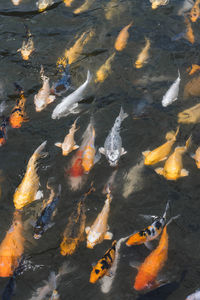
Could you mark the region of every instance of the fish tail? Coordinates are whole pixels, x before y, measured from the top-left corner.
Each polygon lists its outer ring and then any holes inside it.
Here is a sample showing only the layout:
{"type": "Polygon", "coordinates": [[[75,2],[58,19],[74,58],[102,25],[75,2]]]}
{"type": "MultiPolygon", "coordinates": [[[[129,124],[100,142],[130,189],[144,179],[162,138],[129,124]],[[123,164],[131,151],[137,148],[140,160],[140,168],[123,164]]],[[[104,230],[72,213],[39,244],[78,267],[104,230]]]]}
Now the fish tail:
{"type": "Polygon", "coordinates": [[[165,212],[164,210],[163,218],[166,219],[167,211],[169,210],[170,206],[170,200],[169,200],[166,205],[165,212]]]}
{"type": "Polygon", "coordinates": [[[133,21],[131,21],[128,25],[128,30],[132,25],[133,27],[133,21]]]}
{"type": "Polygon", "coordinates": [[[126,118],[128,117],[128,114],[124,112],[123,108],[121,107],[119,116],[121,120],[121,122],[126,118]]]}
{"type": "Polygon", "coordinates": [[[86,82],[87,84],[91,81],[92,77],[92,76],[89,70],[88,69],[86,82]]]}
{"type": "Polygon", "coordinates": [[[173,221],[180,217],[180,213],[179,215],[177,215],[173,217],[172,216],[168,222],[167,222],[166,226],[167,226],[173,221]]]}
{"type": "Polygon", "coordinates": [[[66,274],[68,274],[74,271],[76,267],[70,266],[70,262],[68,261],[66,262],[62,263],[64,264],[59,268],[58,276],[62,276],[66,274]]]}
{"type": "Polygon", "coordinates": [[[111,203],[112,199],[112,195],[110,190],[108,186],[107,190],[106,201],[109,201],[109,205],[111,203]]]}
{"type": "Polygon", "coordinates": [[[167,133],[165,139],[166,137],[166,140],[170,141],[171,140],[176,141],[176,138],[179,132],[180,127],[179,125],[176,131],[177,132],[171,131],[167,133]]]}
{"type": "Polygon", "coordinates": [[[192,135],[190,135],[190,136],[187,140],[185,146],[185,147],[187,151],[189,147],[190,147],[192,139],[192,135]]]}
{"type": "Polygon", "coordinates": [[[47,141],[45,141],[35,150],[34,154],[37,158],[38,157],[44,158],[43,157],[47,156],[48,153],[46,152],[42,152],[42,151],[46,145],[47,141]]]}
{"type": "Polygon", "coordinates": [[[23,88],[16,82],[14,82],[14,85],[16,90],[19,94],[23,93],[23,88]]]}
{"type": "Polygon", "coordinates": [[[57,287],[57,280],[55,272],[51,272],[48,279],[48,283],[49,287],[52,291],[56,289],[57,287]]]}

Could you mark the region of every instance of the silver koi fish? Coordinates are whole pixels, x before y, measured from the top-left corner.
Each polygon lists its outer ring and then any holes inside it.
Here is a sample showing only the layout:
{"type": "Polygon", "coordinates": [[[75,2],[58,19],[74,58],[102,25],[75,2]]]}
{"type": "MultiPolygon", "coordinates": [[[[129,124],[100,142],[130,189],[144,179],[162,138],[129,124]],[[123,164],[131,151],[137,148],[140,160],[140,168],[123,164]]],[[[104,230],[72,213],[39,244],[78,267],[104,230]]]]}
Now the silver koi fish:
{"type": "Polygon", "coordinates": [[[179,91],[180,80],[181,82],[180,73],[178,69],[178,76],[177,78],[167,91],[163,97],[162,102],[162,106],[165,107],[166,107],[172,103],[177,100],[179,91]]]}

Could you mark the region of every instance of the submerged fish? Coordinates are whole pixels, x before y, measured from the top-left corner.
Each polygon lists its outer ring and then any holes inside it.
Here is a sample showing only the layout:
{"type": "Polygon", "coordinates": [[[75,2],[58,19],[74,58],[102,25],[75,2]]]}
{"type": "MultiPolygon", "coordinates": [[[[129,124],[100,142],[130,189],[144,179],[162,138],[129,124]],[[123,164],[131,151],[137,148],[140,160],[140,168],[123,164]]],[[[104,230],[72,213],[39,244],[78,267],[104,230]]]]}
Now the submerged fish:
{"type": "Polygon", "coordinates": [[[143,156],[145,157],[144,164],[146,165],[150,165],[155,164],[166,159],[167,159],[167,157],[171,151],[172,147],[176,140],[177,135],[179,131],[179,127],[178,127],[176,132],[172,131],[171,131],[166,134],[166,140],[168,141],[157,148],[151,151],[146,151],[142,152],[143,156]]]}
{"type": "Polygon", "coordinates": [[[13,4],[14,5],[18,6],[20,4],[21,0],[11,0],[13,4]]]}
{"type": "Polygon", "coordinates": [[[66,116],[71,113],[73,113],[74,109],[77,108],[78,104],[82,99],[83,101],[83,94],[85,90],[90,82],[92,77],[89,70],[88,69],[87,77],[86,81],[76,90],[72,93],[66,97],[57,105],[53,111],[52,115],[52,119],[59,119],[62,117],[66,116]]]}
{"type": "Polygon", "coordinates": [[[21,127],[23,122],[25,122],[29,121],[29,119],[26,114],[25,110],[26,98],[25,98],[23,89],[17,84],[15,82],[16,89],[18,90],[19,94],[19,99],[17,99],[16,104],[12,110],[10,115],[9,118],[9,122],[12,128],[19,128],[21,127]]]}
{"type": "Polygon", "coordinates": [[[0,126],[0,147],[2,146],[6,143],[7,137],[7,130],[8,120],[9,120],[8,118],[4,118],[0,126]]]}
{"type": "Polygon", "coordinates": [[[47,105],[51,103],[55,100],[55,96],[54,95],[50,95],[51,91],[50,92],[49,77],[45,76],[44,74],[44,70],[43,66],[41,66],[40,75],[43,82],[43,86],[42,87],[39,91],[34,97],[34,102],[36,111],[39,112],[40,112],[47,107],[47,105]]]}
{"type": "Polygon", "coordinates": [[[29,160],[27,167],[26,172],[23,179],[21,183],[17,188],[14,195],[13,200],[16,209],[21,209],[32,202],[36,199],[39,186],[39,178],[37,174],[37,160],[46,156],[46,155],[47,154],[42,152],[46,144],[46,140],[37,148],[29,160]]]}
{"type": "Polygon", "coordinates": [[[87,11],[94,2],[94,0],[86,0],[80,7],[74,10],[74,14],[79,14],[84,12],[87,11]]]}
{"type": "Polygon", "coordinates": [[[195,155],[194,153],[191,157],[195,160],[197,167],[198,168],[200,168],[200,147],[198,147],[195,153],[195,155]]]}
{"type": "Polygon", "coordinates": [[[200,300],[200,290],[198,289],[195,293],[189,294],[191,295],[187,296],[186,300],[200,300]]]}
{"type": "Polygon", "coordinates": [[[112,200],[112,197],[110,193],[107,193],[107,197],[106,198],[105,203],[102,210],[98,215],[96,219],[91,227],[87,226],[85,229],[87,236],[87,247],[92,249],[96,245],[100,243],[105,239],[111,240],[113,235],[112,233],[107,231],[108,225],[107,225],[110,208],[110,204],[112,200]]]}
{"type": "Polygon", "coordinates": [[[17,52],[21,52],[21,55],[24,60],[28,60],[33,51],[35,50],[34,45],[33,39],[31,34],[29,30],[27,30],[27,40],[22,42],[22,47],[17,50],[17,52]]]}
{"type": "Polygon", "coordinates": [[[177,180],[178,178],[188,176],[189,172],[185,169],[183,169],[182,159],[182,155],[186,152],[190,144],[191,138],[190,136],[189,138],[186,142],[186,145],[183,147],[176,147],[174,151],[169,157],[165,163],[164,168],[157,168],[155,169],[156,173],[163,176],[168,180],[177,180]]]}
{"type": "Polygon", "coordinates": [[[192,75],[199,70],[200,70],[200,66],[196,64],[192,64],[192,66],[187,69],[187,72],[190,74],[188,75],[192,75]]]}
{"type": "Polygon", "coordinates": [[[166,224],[166,215],[169,208],[169,202],[168,202],[165,209],[164,213],[162,217],[153,216],[154,220],[155,219],[153,223],[149,226],[143,230],[142,230],[131,235],[126,243],[127,246],[140,245],[144,243],[147,248],[151,248],[149,242],[157,238],[161,233],[163,229],[166,224]]]}
{"type": "Polygon", "coordinates": [[[195,38],[191,24],[189,18],[188,19],[185,15],[185,19],[186,29],[185,38],[191,43],[193,44],[195,42],[195,38]]]}
{"type": "Polygon", "coordinates": [[[63,0],[66,6],[69,7],[70,7],[72,3],[74,0],[63,0]]]}
{"type": "Polygon", "coordinates": [[[200,6],[200,0],[196,0],[196,1],[192,8],[190,12],[190,19],[192,22],[196,22],[200,15],[200,9],[199,4],[200,6]]]}
{"type": "Polygon", "coordinates": [[[121,51],[126,47],[129,36],[129,31],[128,33],[129,28],[133,25],[133,22],[131,22],[131,23],[123,28],[119,33],[115,42],[115,45],[114,46],[117,51],[121,51]]]}
{"type": "Polygon", "coordinates": [[[198,104],[194,106],[179,113],[178,116],[178,123],[189,124],[199,123],[200,121],[200,104],[198,104]]]}
{"type": "Polygon", "coordinates": [[[115,55],[115,51],[113,54],[109,56],[109,57],[103,65],[97,70],[96,75],[95,81],[96,83],[99,82],[104,82],[107,77],[108,77],[110,73],[111,75],[111,63],[114,59],[115,55]]]}
{"type": "Polygon", "coordinates": [[[63,69],[62,76],[56,83],[55,82],[51,88],[51,93],[56,94],[54,95],[60,96],[64,93],[70,89],[71,83],[71,79],[69,69],[69,64],[66,64],[65,68],[62,66],[59,67],[63,69]]]}
{"type": "Polygon", "coordinates": [[[185,0],[183,1],[185,2],[181,3],[181,7],[179,9],[177,14],[179,15],[183,15],[183,14],[191,9],[194,4],[194,1],[192,0],[185,0]]]}
{"type": "Polygon", "coordinates": [[[88,192],[84,194],[78,202],[77,206],[75,210],[70,216],[68,219],[68,223],[63,233],[63,239],[60,245],[61,253],[61,255],[65,256],[66,255],[71,255],[74,253],[80,242],[84,240],[84,234],[85,228],[86,216],[85,201],[87,196],[94,190],[93,186],[88,192]]]}
{"type": "Polygon", "coordinates": [[[71,163],[70,161],[70,166],[66,171],[66,175],[68,175],[68,178],[70,186],[72,190],[77,190],[81,188],[84,183],[84,170],[82,165],[82,161],[83,149],[81,149],[79,148],[78,150],[72,158],[71,163]]]}
{"type": "Polygon", "coordinates": [[[135,63],[135,67],[137,68],[141,68],[145,65],[143,64],[146,64],[149,57],[149,51],[151,44],[149,39],[145,37],[146,44],[145,45],[141,52],[139,54],[135,63]]]}
{"type": "Polygon", "coordinates": [[[55,146],[59,147],[63,150],[62,151],[63,156],[67,156],[68,154],[74,150],[78,149],[80,147],[75,143],[74,138],[74,136],[75,132],[80,128],[76,128],[77,118],[74,122],[64,140],[63,143],[58,143],[60,142],[55,143],[55,146]]]}
{"type": "Polygon", "coordinates": [[[120,134],[120,128],[122,121],[129,115],[126,113],[124,113],[122,106],[119,115],[116,119],[114,124],[107,137],[104,144],[104,149],[103,147],[99,148],[99,152],[105,155],[107,159],[109,162],[110,166],[114,167],[117,166],[119,160],[122,155],[126,154],[126,152],[122,146],[122,142],[120,134]]]}
{"type": "Polygon", "coordinates": [[[169,0],[150,0],[150,1],[152,4],[152,9],[156,9],[160,6],[163,6],[168,4],[169,2],[169,0]]]}
{"type": "Polygon", "coordinates": [[[90,283],[97,283],[95,282],[104,276],[109,273],[109,269],[110,269],[115,259],[116,244],[117,242],[118,241],[114,240],[110,249],[108,249],[104,255],[93,268],[90,275],[90,283]]]}
{"type": "Polygon", "coordinates": [[[186,99],[187,99],[192,96],[193,97],[199,97],[200,95],[200,76],[196,76],[192,78],[191,78],[186,84],[184,88],[183,98],[186,99]]]}
{"type": "Polygon", "coordinates": [[[39,12],[42,12],[54,3],[54,1],[52,0],[38,0],[36,3],[37,9],[38,7],[39,12]]]}
{"type": "Polygon", "coordinates": [[[162,106],[165,107],[166,107],[172,103],[177,100],[179,91],[179,87],[181,79],[180,77],[180,73],[178,70],[178,76],[177,78],[167,91],[163,97],[162,100],[162,106]]]}

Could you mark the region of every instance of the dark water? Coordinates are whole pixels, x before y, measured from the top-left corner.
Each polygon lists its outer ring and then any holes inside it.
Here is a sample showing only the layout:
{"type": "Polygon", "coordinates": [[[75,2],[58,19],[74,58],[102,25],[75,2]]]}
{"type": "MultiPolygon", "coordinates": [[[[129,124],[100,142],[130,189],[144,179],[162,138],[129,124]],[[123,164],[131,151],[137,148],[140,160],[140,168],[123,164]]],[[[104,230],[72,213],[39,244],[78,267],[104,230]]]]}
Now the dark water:
{"type": "MultiPolygon", "coordinates": [[[[168,5],[153,11],[148,0],[113,0],[112,16],[109,20],[105,18],[106,7],[110,2],[105,0],[94,1],[89,10],[79,15],[74,15],[73,10],[81,5],[84,1],[74,0],[71,8],[67,8],[62,2],[57,2],[45,13],[37,13],[35,1],[23,0],[17,8],[8,0],[1,0],[0,7],[0,81],[2,86],[1,101],[6,100],[7,107],[5,113],[9,114],[15,104],[16,96],[13,83],[17,82],[24,88],[27,99],[26,109],[30,120],[19,129],[9,129],[7,144],[0,149],[1,167],[5,180],[1,183],[2,195],[0,201],[0,216],[1,224],[0,239],[2,240],[11,223],[14,208],[12,199],[15,190],[23,177],[28,160],[34,151],[42,141],[47,140],[47,149],[50,156],[40,161],[39,172],[41,187],[44,191],[48,177],[55,177],[56,184],[62,184],[62,195],[57,214],[54,220],[55,226],[48,230],[40,240],[33,240],[33,232],[29,220],[36,217],[41,203],[34,203],[24,209],[23,217],[26,241],[25,246],[25,253],[31,260],[33,264],[45,265],[36,271],[27,271],[17,279],[17,288],[13,299],[30,299],[38,287],[42,286],[52,270],[57,271],[61,264],[66,260],[76,267],[75,271],[63,277],[58,289],[61,299],[104,299],[108,300],[149,299],[183,299],[199,287],[200,269],[199,219],[200,215],[199,192],[199,171],[188,153],[184,155],[184,166],[189,172],[189,176],[174,182],[167,181],[156,174],[153,168],[138,166],[142,158],[142,151],[155,148],[163,143],[166,132],[177,128],[177,113],[199,102],[197,98],[182,99],[184,85],[189,80],[184,70],[193,63],[198,63],[200,38],[198,33],[200,29],[198,21],[193,25],[196,41],[193,45],[184,39],[172,41],[173,37],[185,30],[184,18],[177,15],[178,5],[183,1],[171,0],[168,5]],[[91,112],[95,114],[96,145],[101,147],[122,105],[129,116],[123,123],[121,133],[123,145],[127,152],[120,160],[108,224],[116,239],[126,236],[136,230],[144,228],[149,223],[142,219],[139,214],[161,215],[168,199],[172,201],[172,215],[181,214],[180,219],[169,226],[169,254],[168,261],[161,274],[172,283],[146,295],[140,295],[134,291],[133,284],[137,271],[128,266],[131,260],[143,261],[150,252],[143,246],[128,248],[123,245],[121,251],[121,259],[111,291],[107,294],[102,294],[99,285],[90,285],[89,280],[92,264],[102,257],[105,252],[111,245],[111,241],[104,241],[92,250],[85,248],[85,242],[81,243],[75,254],[68,258],[60,256],[59,245],[69,216],[76,206],[76,202],[87,189],[93,179],[97,190],[87,198],[87,224],[91,224],[104,204],[105,197],[102,193],[103,187],[112,172],[104,156],[92,170],[84,187],[78,192],[71,192],[64,176],[64,170],[73,154],[68,157],[63,157],[59,149],[54,146],[55,142],[62,141],[74,119],[73,115],[57,120],[51,120],[51,112],[61,98],[40,113],[35,112],[33,97],[42,85],[39,74],[41,63],[52,82],[57,80],[56,63],[58,57],[62,56],[66,48],[70,48],[84,31],[94,29],[95,35],[84,48],[84,54],[71,67],[72,83],[75,88],[85,81],[87,70],[94,74],[98,69],[113,52],[113,45],[119,31],[133,20],[134,24],[129,30],[130,35],[127,47],[121,53],[117,53],[112,64],[112,74],[101,84],[91,84],[88,90],[88,99],[80,116],[79,124],[80,129],[76,134],[76,141],[80,145],[82,135],[89,121],[91,112]],[[161,99],[166,90],[177,77],[178,67],[181,73],[181,83],[178,101],[165,109],[161,107],[161,99]],[[17,50],[25,37],[24,23],[28,26],[33,36],[36,50],[28,62],[23,61],[17,50]],[[132,65],[144,44],[145,36],[151,39],[150,59],[143,69],[136,70],[132,65]],[[127,185],[126,175],[133,166],[137,166],[132,173],[132,192],[127,196],[127,185]],[[136,106],[145,99],[147,93],[151,100],[148,104],[136,106]],[[145,117],[133,119],[134,114],[145,111],[145,117]]],[[[199,125],[182,125],[176,145],[184,145],[187,138],[192,133],[195,139],[191,151],[199,144],[199,125]]],[[[5,287],[7,280],[3,277],[0,281],[0,292],[5,287]]]]}

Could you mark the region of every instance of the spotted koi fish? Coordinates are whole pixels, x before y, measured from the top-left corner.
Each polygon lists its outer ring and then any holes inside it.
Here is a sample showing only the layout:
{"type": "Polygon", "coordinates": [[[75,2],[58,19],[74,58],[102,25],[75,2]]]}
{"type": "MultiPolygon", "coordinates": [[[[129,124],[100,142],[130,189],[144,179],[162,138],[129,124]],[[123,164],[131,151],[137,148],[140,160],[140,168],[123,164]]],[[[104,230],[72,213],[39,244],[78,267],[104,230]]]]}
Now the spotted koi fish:
{"type": "Polygon", "coordinates": [[[93,268],[90,275],[90,283],[94,283],[105,275],[109,273],[109,270],[111,267],[115,258],[116,246],[116,240],[114,240],[110,249],[108,249],[104,255],[93,268]]]}
{"type": "Polygon", "coordinates": [[[144,243],[147,248],[150,248],[149,242],[157,238],[161,233],[166,223],[166,215],[169,208],[169,203],[168,201],[165,210],[165,211],[162,217],[155,217],[155,219],[153,223],[149,226],[143,230],[140,231],[130,236],[127,242],[126,243],[127,246],[140,245],[144,243]]]}

